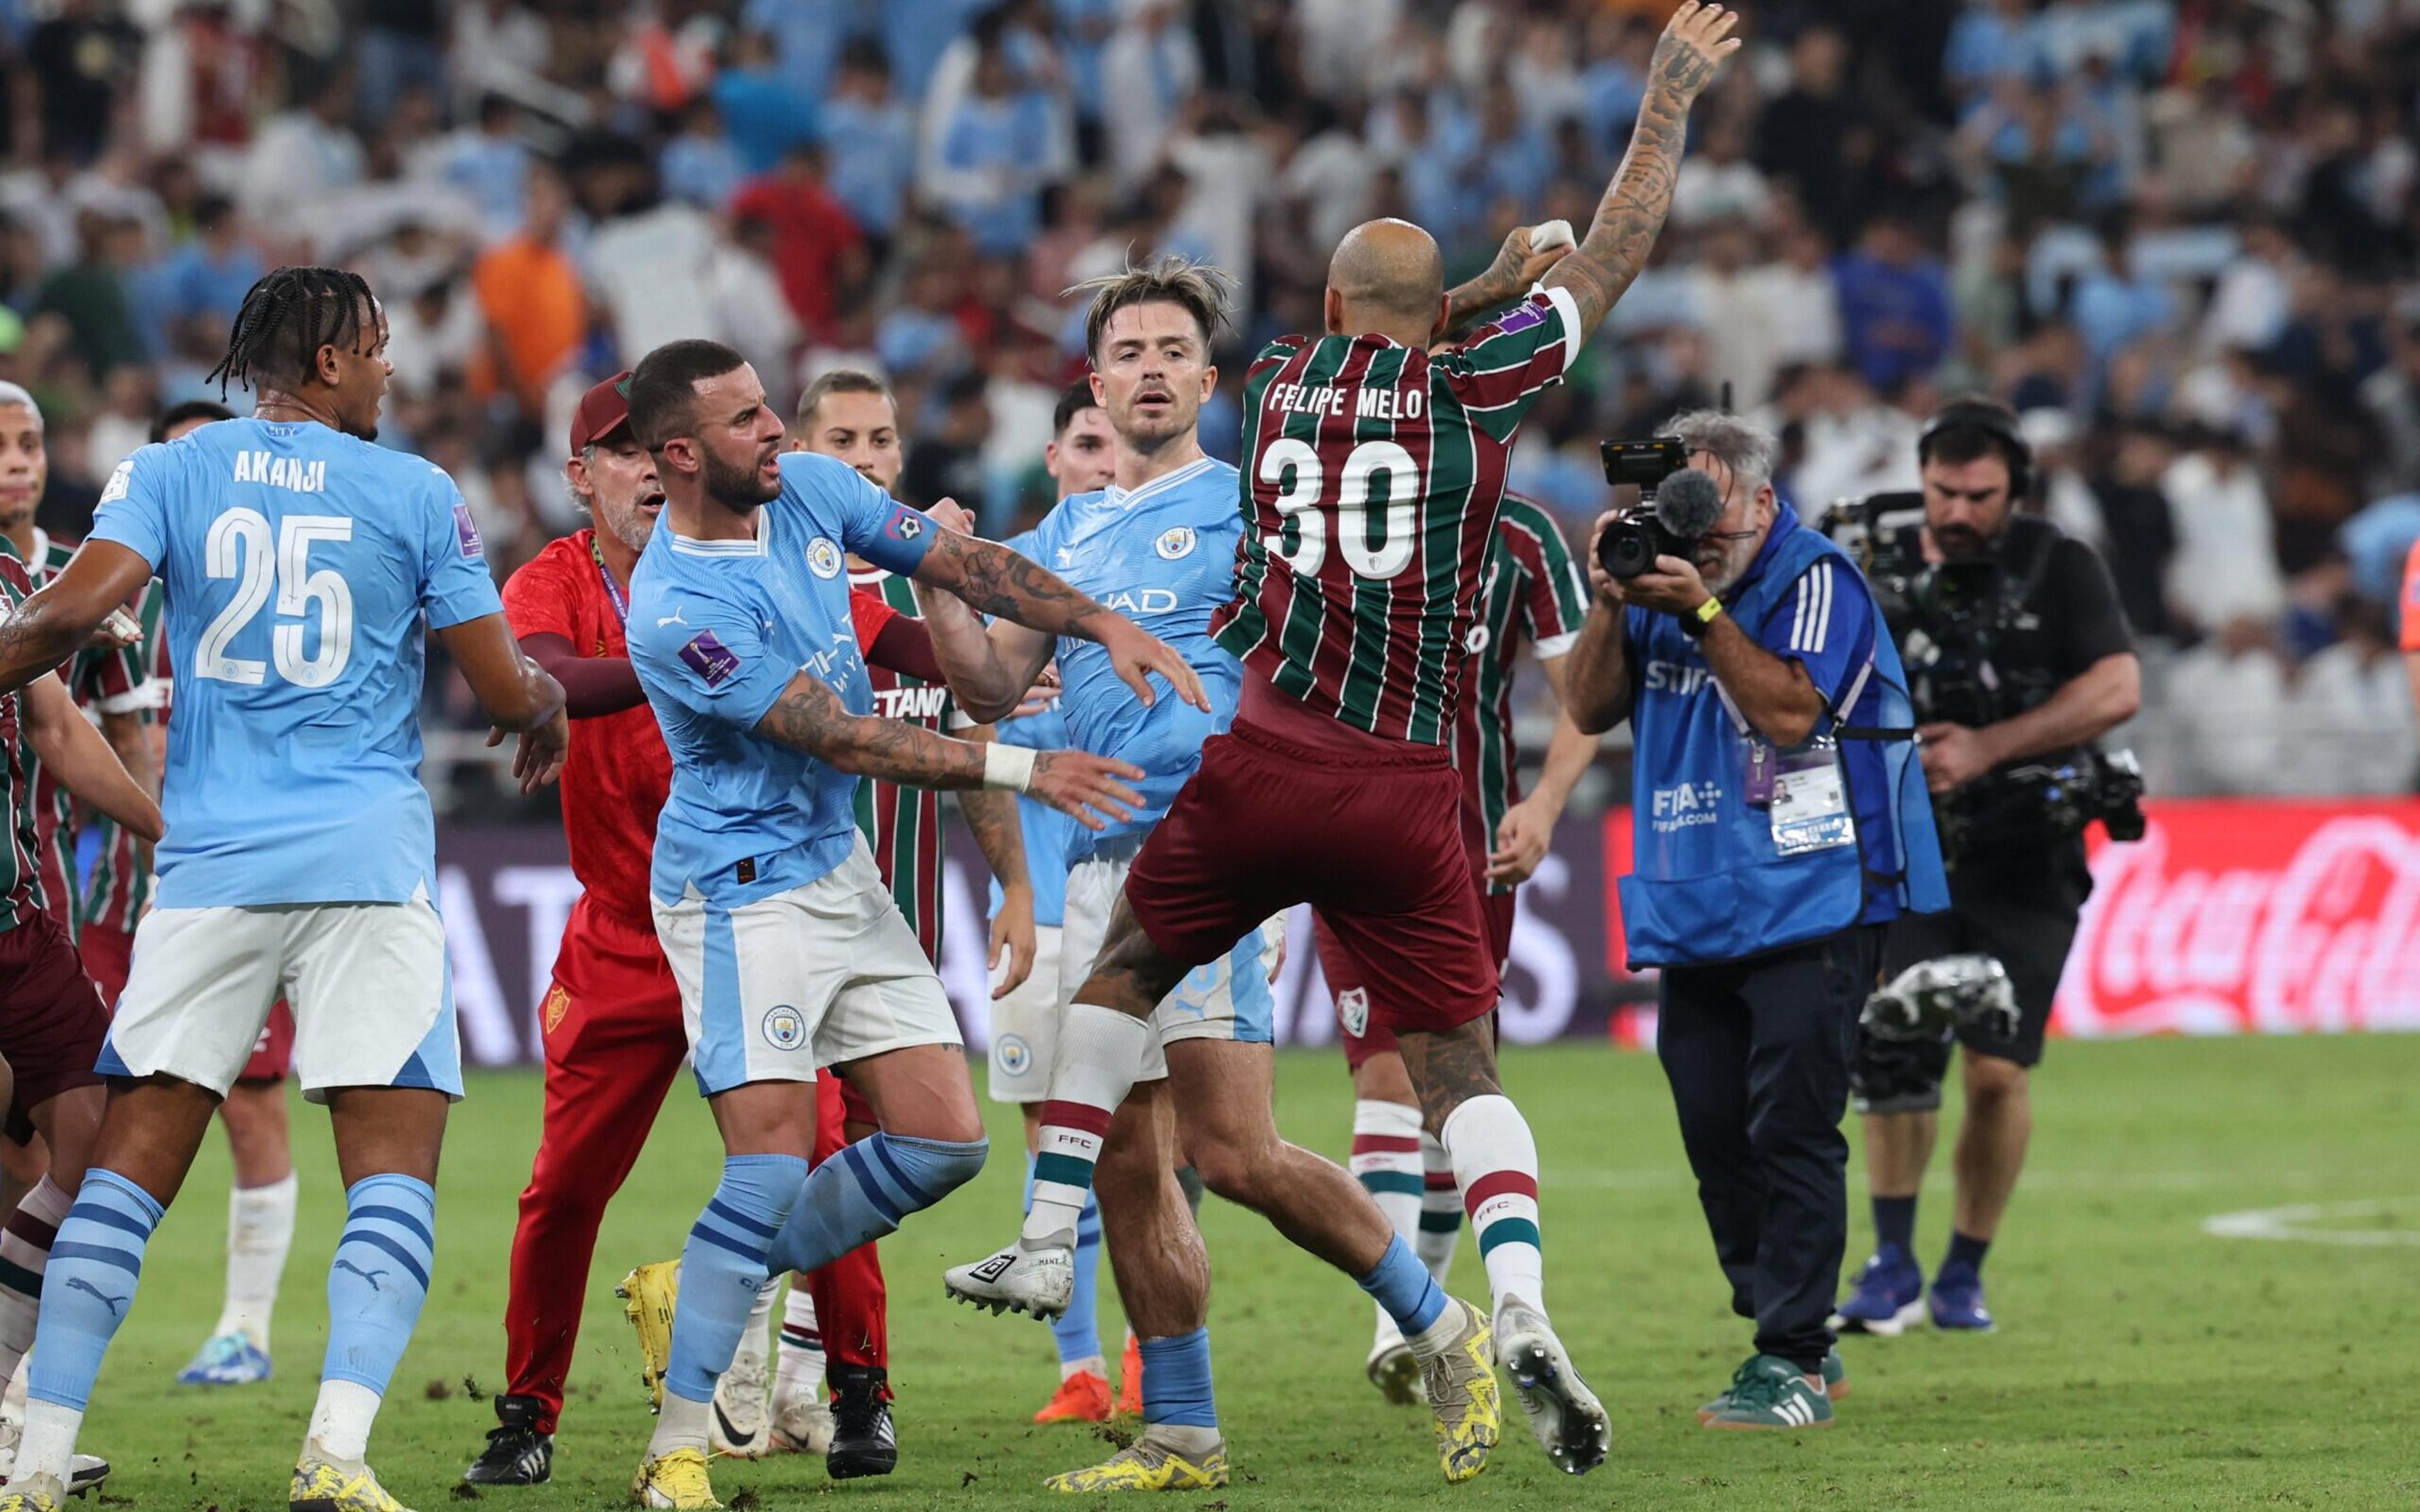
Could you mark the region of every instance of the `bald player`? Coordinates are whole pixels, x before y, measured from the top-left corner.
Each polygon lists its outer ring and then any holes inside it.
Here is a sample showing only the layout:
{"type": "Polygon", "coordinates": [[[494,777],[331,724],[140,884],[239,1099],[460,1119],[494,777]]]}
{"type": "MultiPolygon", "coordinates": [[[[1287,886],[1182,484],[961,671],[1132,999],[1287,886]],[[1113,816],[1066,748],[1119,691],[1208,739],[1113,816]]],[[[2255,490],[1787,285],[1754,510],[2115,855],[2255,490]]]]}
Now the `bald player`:
{"type": "MultiPolygon", "coordinates": [[[[1220,644],[1243,661],[1242,696],[1231,733],[1206,742],[1199,770],[1137,855],[1099,955],[1062,1022],[1032,1208],[1017,1244],[949,1276],[953,1291],[970,1300],[1053,1312],[1065,1304],[1075,1231],[1107,1129],[1142,1066],[1152,1009],[1193,968],[1216,959],[1263,918],[1300,901],[1315,905],[1369,988],[1372,1019],[1394,1032],[1424,1119],[1449,1152],[1492,1283],[1497,1359],[1510,1370],[1539,1442],[1558,1467],[1577,1474],[1603,1461],[1610,1442],[1606,1414],[1571,1363],[1544,1313],[1535,1140],[1498,1081],[1490,1019],[1500,989],[1462,837],[1459,779],[1450,755],[1481,575],[1520,420],[1642,269],[1669,207],[1689,109],[1739,43],[1730,11],[1683,3],[1659,40],[1630,147],[1584,240],[1565,257],[1517,229],[1486,274],[1449,293],[1435,241],[1405,222],[1369,222],[1347,236],[1331,261],[1322,336],[1280,338],[1263,351],[1245,379],[1245,530],[1231,601],[1213,623],[1220,644]],[[1499,309],[1450,354],[1429,349],[1499,309]]],[[[1450,1479],[1474,1473],[1493,1436],[1455,1428],[1438,1394],[1469,1388],[1438,1367],[1491,1342],[1486,1322],[1447,1343],[1462,1304],[1415,1301],[1435,1283],[1358,1186],[1295,1163],[1293,1191],[1267,1180],[1280,1156],[1264,1083],[1233,1088],[1217,1138],[1186,1141],[1209,1188],[1271,1213],[1288,1237],[1353,1274],[1400,1325],[1424,1373],[1450,1479]]]]}

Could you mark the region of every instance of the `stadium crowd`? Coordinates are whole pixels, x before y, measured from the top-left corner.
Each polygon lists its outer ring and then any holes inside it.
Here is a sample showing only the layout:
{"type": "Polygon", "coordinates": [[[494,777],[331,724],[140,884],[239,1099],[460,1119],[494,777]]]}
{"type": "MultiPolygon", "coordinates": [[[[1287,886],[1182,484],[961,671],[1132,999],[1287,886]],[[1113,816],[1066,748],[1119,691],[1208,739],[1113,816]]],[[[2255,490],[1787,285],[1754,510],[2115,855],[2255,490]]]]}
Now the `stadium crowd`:
{"type": "MultiPolygon", "coordinates": [[[[1234,270],[1244,290],[1230,356],[1283,331],[1317,328],[1326,248],[1365,216],[1400,213],[1435,233],[1457,277],[1482,265],[1522,206],[1585,222],[1637,110],[1660,5],[1616,0],[654,0],[608,8],[563,0],[13,0],[0,7],[0,378],[26,384],[53,418],[46,527],[71,536],[159,406],[199,394],[246,287],[279,262],[337,262],[362,270],[388,306],[396,370],[383,439],[428,455],[461,482],[501,577],[578,522],[554,445],[583,389],[671,337],[715,336],[749,353],[783,403],[833,364],[872,367],[899,385],[910,444],[902,496],[970,501],[997,534],[1049,501],[1037,469],[1058,392],[1082,366],[1081,306],[1060,291],[1150,251],[1187,251],[1234,270]]],[[[2395,639],[2398,572],[2420,526],[2419,7],[2403,0],[1871,0],[1856,6],[1778,0],[1751,8],[1755,43],[1699,111],[1668,233],[1567,387],[1546,398],[1515,459],[1514,484],[1578,532],[1603,501],[1594,446],[1723,395],[1784,435],[1781,491],[1809,516],[1838,496],[1914,486],[1916,429],[1945,393],[1979,387],[2013,403],[2042,462],[2048,512],[2103,548],[2147,648],[2151,695],[2135,734],[2156,792],[2404,792],[2420,759],[2395,639]]],[[[1242,363],[1229,361],[1202,440],[1233,460],[1242,363]]]]}

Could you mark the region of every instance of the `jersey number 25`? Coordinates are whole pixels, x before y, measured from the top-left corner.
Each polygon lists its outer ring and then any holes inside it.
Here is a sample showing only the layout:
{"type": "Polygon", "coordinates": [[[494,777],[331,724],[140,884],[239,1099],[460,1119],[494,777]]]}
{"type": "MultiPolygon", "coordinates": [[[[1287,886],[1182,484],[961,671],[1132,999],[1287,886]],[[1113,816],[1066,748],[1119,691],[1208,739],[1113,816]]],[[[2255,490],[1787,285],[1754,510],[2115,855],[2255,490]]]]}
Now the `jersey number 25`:
{"type": "Polygon", "coordinates": [[[238,580],[232,598],[203,631],[196,648],[195,675],[248,686],[263,684],[267,669],[261,660],[226,655],[227,644],[265,608],[274,586],[280,621],[274,627],[271,646],[277,673],[287,682],[305,687],[325,687],[341,675],[350,657],[354,615],[352,594],[343,576],[334,568],[311,569],[307,559],[313,543],[350,541],[354,521],[349,517],[287,516],[274,533],[268,519],[256,510],[238,506],[215,518],[207,536],[205,564],[209,579],[238,580]],[[305,656],[306,618],[315,602],[321,611],[317,653],[305,656]]]}

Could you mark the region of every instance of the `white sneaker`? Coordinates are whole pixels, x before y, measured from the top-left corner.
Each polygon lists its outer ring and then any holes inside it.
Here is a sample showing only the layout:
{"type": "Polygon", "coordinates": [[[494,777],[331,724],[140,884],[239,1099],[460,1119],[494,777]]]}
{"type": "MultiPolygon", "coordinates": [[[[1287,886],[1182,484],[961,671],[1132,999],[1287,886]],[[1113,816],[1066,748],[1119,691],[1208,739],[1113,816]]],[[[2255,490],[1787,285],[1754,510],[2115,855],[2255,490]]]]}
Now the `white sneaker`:
{"type": "Polygon", "coordinates": [[[773,1404],[769,1444],[774,1451],[801,1453],[821,1457],[828,1453],[834,1434],[834,1420],[824,1381],[820,1378],[806,1391],[795,1393],[777,1391],[773,1404]]]}
{"type": "Polygon", "coordinates": [[[1364,1367],[1368,1378],[1388,1402],[1403,1405],[1420,1404],[1425,1398],[1419,1360],[1398,1332],[1389,1329],[1376,1339],[1364,1367]]]}
{"type": "Polygon", "coordinates": [[[736,1355],[731,1365],[718,1381],[711,1401],[710,1443],[714,1454],[738,1458],[758,1458],[768,1451],[769,1360],[763,1354],[743,1351],[736,1355]]]}
{"type": "Polygon", "coordinates": [[[1498,1364],[1510,1373],[1535,1436],[1552,1461],[1568,1474],[1582,1474],[1603,1463],[1610,1450],[1609,1422],[1602,1405],[1576,1370],[1543,1313],[1509,1294],[1498,1310],[1496,1334],[1498,1364]]]}
{"type": "Polygon", "coordinates": [[[1004,1311],[1026,1313],[1047,1320],[1063,1314],[1071,1302],[1074,1284],[1072,1244],[1027,1249],[1023,1241],[973,1264],[953,1268],[945,1273],[945,1290],[953,1299],[978,1306],[988,1306],[995,1315],[1004,1311]]]}

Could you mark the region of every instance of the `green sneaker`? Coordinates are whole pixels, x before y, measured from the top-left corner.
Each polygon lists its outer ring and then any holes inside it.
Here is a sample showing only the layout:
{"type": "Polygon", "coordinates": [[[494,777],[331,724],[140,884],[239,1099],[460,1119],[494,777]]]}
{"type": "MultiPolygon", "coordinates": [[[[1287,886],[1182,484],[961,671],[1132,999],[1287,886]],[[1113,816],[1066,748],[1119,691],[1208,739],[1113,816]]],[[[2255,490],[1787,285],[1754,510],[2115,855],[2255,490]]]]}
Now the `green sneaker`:
{"type": "MultiPolygon", "coordinates": [[[[1838,1349],[1828,1350],[1822,1363],[1822,1373],[1828,1399],[1836,1403],[1845,1398],[1851,1389],[1847,1377],[1844,1363],[1838,1349]]],[[[1732,1393],[1727,1390],[1697,1410],[1697,1420],[1702,1427],[1730,1406],[1732,1393]]]]}
{"type": "Polygon", "coordinates": [[[1746,1361],[1734,1375],[1727,1405],[1709,1419],[1705,1426],[1716,1429],[1773,1429],[1792,1430],[1830,1427],[1834,1415],[1827,1392],[1817,1389],[1792,1361],[1760,1353],[1746,1361]]]}

